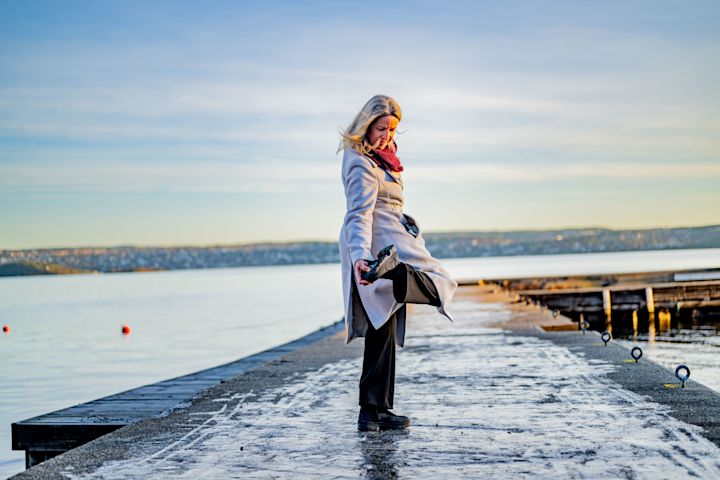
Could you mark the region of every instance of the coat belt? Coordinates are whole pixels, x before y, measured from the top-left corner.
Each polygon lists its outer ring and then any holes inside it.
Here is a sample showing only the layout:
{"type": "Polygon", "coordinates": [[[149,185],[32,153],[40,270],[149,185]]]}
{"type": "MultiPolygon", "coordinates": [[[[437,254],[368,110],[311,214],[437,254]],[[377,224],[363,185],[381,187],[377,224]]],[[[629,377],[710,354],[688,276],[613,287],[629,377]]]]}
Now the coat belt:
{"type": "Polygon", "coordinates": [[[378,200],[376,206],[376,208],[387,208],[393,210],[402,210],[402,204],[398,203],[392,203],[383,201],[379,199],[378,200]]]}

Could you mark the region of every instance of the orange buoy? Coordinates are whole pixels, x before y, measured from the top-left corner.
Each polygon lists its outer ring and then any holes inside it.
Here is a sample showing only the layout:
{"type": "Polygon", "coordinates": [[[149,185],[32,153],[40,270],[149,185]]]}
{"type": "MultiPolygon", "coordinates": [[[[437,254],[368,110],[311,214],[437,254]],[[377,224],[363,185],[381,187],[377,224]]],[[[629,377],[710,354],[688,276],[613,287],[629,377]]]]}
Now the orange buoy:
{"type": "Polygon", "coordinates": [[[122,333],[125,335],[129,335],[131,330],[129,326],[127,325],[123,325],[122,328],[122,333]]]}
{"type": "Polygon", "coordinates": [[[8,325],[4,325],[2,330],[3,330],[4,333],[9,333],[10,331],[10,327],[8,325]]]}

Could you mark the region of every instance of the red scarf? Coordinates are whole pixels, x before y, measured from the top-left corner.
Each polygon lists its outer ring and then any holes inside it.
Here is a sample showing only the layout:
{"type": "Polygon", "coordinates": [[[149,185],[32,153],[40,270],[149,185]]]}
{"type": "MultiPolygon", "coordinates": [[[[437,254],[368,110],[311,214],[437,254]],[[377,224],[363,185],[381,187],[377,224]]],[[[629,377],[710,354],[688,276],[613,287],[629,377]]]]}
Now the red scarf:
{"type": "Polygon", "coordinates": [[[397,150],[397,144],[392,140],[383,150],[374,150],[369,153],[371,157],[379,167],[396,172],[402,172],[404,169],[395,153],[397,150]],[[394,147],[394,150],[391,146],[391,142],[394,147]]]}

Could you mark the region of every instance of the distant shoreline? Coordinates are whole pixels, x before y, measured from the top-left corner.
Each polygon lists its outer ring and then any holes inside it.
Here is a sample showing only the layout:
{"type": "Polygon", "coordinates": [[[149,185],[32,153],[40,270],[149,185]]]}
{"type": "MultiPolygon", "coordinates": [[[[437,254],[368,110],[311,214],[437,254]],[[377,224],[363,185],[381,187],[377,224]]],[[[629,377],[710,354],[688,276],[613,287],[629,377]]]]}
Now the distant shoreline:
{"type": "MultiPolygon", "coordinates": [[[[132,246],[67,248],[27,250],[0,250],[0,276],[46,275],[162,271],[259,266],[319,264],[336,263],[340,261],[337,242],[318,242],[268,243],[229,246],[183,247],[136,247],[132,246]]],[[[594,228],[536,231],[428,233],[423,234],[427,248],[435,257],[440,259],[497,257],[537,255],[572,254],[720,248],[720,225],[700,227],[656,229],[617,230],[594,228]]]]}
{"type": "MultiPolygon", "coordinates": [[[[470,238],[475,237],[484,239],[517,238],[521,237],[532,238],[567,236],[567,239],[599,234],[617,234],[623,241],[623,237],[640,235],[644,237],[680,233],[697,235],[705,232],[711,234],[720,248],[720,238],[714,236],[720,233],[720,224],[683,227],[668,227],[625,229],[615,229],[600,227],[563,228],[540,230],[496,230],[474,231],[435,231],[422,233],[425,239],[450,238],[470,238]]],[[[321,240],[313,240],[279,241],[261,241],[249,243],[215,244],[190,244],[156,245],[121,244],[106,246],[93,245],[26,248],[0,248],[0,260],[4,255],[13,254],[21,254],[25,252],[90,252],[131,250],[218,249],[222,250],[248,248],[288,247],[301,245],[324,244],[331,244],[336,245],[337,241],[321,240]]]]}
{"type": "MultiPolygon", "coordinates": [[[[163,272],[172,271],[216,269],[224,268],[264,267],[304,265],[318,265],[339,263],[339,259],[334,261],[304,262],[292,262],[237,265],[195,266],[176,268],[156,268],[140,267],[122,270],[111,270],[107,271],[75,269],[54,263],[46,264],[35,262],[27,263],[19,262],[0,265],[0,278],[7,277],[48,275],[67,275],[92,274],[90,275],[121,273],[163,272]]],[[[486,255],[475,256],[471,255],[455,256],[436,256],[440,259],[483,258],[490,258],[536,256],[569,255],[576,255],[606,253],[625,253],[659,251],[696,250],[720,247],[697,247],[695,248],[648,248],[629,250],[605,250],[601,251],[573,252],[528,253],[512,254],[486,255]]]]}

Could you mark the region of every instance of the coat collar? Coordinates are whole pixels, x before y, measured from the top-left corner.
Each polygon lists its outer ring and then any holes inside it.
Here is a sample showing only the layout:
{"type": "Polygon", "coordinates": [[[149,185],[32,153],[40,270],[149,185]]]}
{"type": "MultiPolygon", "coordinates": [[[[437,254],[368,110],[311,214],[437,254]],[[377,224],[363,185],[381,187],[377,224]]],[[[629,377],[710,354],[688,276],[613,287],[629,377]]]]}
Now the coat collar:
{"type": "Polygon", "coordinates": [[[393,180],[394,181],[402,186],[403,186],[402,178],[400,172],[396,172],[389,170],[383,169],[393,180]]]}
{"type": "Polygon", "coordinates": [[[401,173],[385,169],[377,165],[377,163],[370,157],[366,155],[360,155],[359,153],[355,152],[357,154],[368,160],[374,168],[376,168],[387,174],[393,181],[397,183],[401,186],[403,186],[403,183],[401,173]]]}

